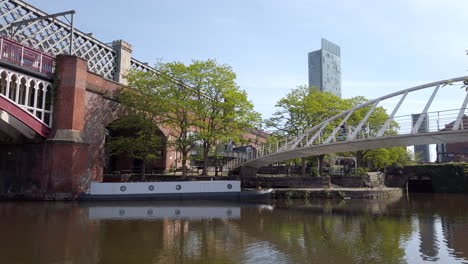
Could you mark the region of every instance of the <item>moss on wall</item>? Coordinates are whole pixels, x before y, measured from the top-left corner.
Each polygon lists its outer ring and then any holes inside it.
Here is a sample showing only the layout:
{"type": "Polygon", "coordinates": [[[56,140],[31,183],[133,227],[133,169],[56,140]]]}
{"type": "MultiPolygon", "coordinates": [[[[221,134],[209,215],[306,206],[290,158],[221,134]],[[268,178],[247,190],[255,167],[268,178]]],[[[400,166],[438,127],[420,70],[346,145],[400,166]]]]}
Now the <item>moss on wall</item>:
{"type": "Polygon", "coordinates": [[[444,164],[434,164],[418,165],[408,166],[403,168],[403,174],[411,178],[415,176],[419,178],[424,177],[428,177],[432,179],[432,183],[433,189],[435,193],[468,193],[468,163],[446,163],[444,164]]]}

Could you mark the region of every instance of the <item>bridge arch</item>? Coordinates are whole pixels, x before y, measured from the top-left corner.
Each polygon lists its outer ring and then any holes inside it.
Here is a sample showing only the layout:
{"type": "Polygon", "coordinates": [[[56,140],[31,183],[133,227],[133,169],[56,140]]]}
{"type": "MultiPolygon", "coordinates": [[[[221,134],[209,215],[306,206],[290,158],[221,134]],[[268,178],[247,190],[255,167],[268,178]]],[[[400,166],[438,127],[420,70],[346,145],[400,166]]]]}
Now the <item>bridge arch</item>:
{"type": "Polygon", "coordinates": [[[232,169],[240,167],[257,168],[276,162],[297,158],[331,153],[390,147],[444,143],[468,142],[468,127],[462,123],[468,104],[468,92],[460,108],[452,110],[452,118],[442,127],[423,127],[424,120],[429,118],[431,114],[428,110],[435,99],[440,89],[458,83],[462,84],[468,79],[468,75],[455,78],[433,82],[398,91],[369,101],[334,116],[310,128],[298,136],[291,139],[286,137],[275,145],[263,146],[255,158],[241,157],[231,162],[228,167],[232,169]],[[391,131],[390,125],[399,109],[404,102],[408,94],[423,89],[431,90],[431,95],[425,103],[423,111],[414,115],[410,115],[411,120],[407,128],[391,131]],[[399,99],[384,124],[374,131],[370,131],[363,127],[379,103],[394,97],[399,99]],[[351,116],[354,112],[364,108],[369,109],[365,115],[349,133],[343,142],[338,141],[336,136],[341,127],[351,116]]]}
{"type": "MultiPolygon", "coordinates": [[[[134,128],[116,128],[111,125],[114,123],[120,121],[120,118],[115,120],[106,126],[105,134],[105,158],[106,160],[104,168],[104,173],[112,174],[113,173],[140,173],[143,166],[143,161],[139,159],[131,157],[126,153],[121,153],[117,155],[113,155],[109,152],[109,148],[107,144],[119,137],[133,137],[138,131],[134,128]]],[[[168,139],[162,130],[158,128],[157,134],[160,138],[160,146],[153,151],[157,156],[157,158],[146,162],[145,166],[147,173],[151,173],[160,174],[166,170],[166,157],[167,151],[166,151],[168,139]]]]}

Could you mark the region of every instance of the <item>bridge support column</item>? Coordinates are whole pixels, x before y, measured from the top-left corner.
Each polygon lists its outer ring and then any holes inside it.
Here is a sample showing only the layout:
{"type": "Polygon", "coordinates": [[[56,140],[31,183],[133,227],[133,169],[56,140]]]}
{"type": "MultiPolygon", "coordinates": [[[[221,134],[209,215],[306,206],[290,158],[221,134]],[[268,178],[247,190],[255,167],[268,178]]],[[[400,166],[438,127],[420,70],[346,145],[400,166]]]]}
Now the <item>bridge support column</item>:
{"type": "Polygon", "coordinates": [[[45,157],[47,165],[46,174],[39,180],[42,190],[49,194],[58,193],[78,194],[83,191],[82,189],[88,185],[83,182],[87,177],[88,157],[88,149],[89,145],[84,142],[82,136],[85,120],[87,65],[86,61],[75,56],[62,55],[57,57],[56,77],[57,79],[54,103],[53,129],[52,136],[45,144],[47,156],[45,157]]]}
{"type": "Polygon", "coordinates": [[[131,68],[132,45],[122,40],[116,40],[112,42],[112,45],[114,49],[117,53],[117,73],[116,71],[115,76],[114,80],[120,83],[127,84],[126,80],[123,76],[128,73],[128,72],[131,68]]]}
{"type": "Polygon", "coordinates": [[[244,166],[240,168],[240,177],[255,177],[257,173],[257,168],[250,167],[246,167],[244,166]]]}

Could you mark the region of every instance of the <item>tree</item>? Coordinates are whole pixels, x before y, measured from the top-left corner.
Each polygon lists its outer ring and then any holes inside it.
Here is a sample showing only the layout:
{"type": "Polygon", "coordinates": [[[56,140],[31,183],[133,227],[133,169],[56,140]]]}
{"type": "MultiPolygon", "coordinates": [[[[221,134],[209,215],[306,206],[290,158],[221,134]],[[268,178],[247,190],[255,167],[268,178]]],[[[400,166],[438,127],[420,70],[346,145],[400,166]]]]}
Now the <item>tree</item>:
{"type": "MultiPolygon", "coordinates": [[[[328,92],[323,92],[313,87],[300,86],[300,87],[293,89],[275,105],[280,109],[276,111],[271,118],[265,121],[266,126],[277,129],[279,135],[295,137],[303,133],[307,130],[336,115],[346,110],[351,109],[369,101],[365,97],[359,96],[347,99],[342,99],[328,92]]],[[[361,162],[375,158],[374,166],[379,167],[394,163],[399,159],[403,160],[406,152],[406,148],[388,148],[390,149],[372,150],[364,150],[353,153],[347,153],[350,155],[356,155],[361,162]]],[[[376,134],[384,124],[389,117],[386,111],[383,107],[376,107],[364,126],[361,133],[376,134]]],[[[372,107],[372,104],[354,111],[347,121],[348,126],[351,128],[357,127],[372,107]]],[[[324,138],[330,136],[333,130],[340,124],[344,116],[331,122],[321,133],[324,138]]],[[[396,134],[397,122],[391,121],[390,128],[385,131],[386,135],[396,134]]],[[[303,157],[301,167],[302,174],[305,174],[307,159],[303,157]]],[[[324,155],[319,155],[318,159],[319,168],[323,161],[324,155]]]]}
{"type": "Polygon", "coordinates": [[[146,165],[147,161],[158,157],[157,151],[161,145],[162,140],[160,133],[159,125],[165,121],[166,105],[160,102],[160,99],[163,95],[160,90],[154,88],[160,86],[161,80],[154,78],[154,74],[148,72],[136,71],[132,71],[126,76],[128,83],[128,88],[122,90],[117,98],[125,109],[126,115],[120,119],[115,121],[110,125],[112,130],[124,130],[127,132],[112,139],[107,145],[112,155],[117,155],[123,153],[127,153],[130,157],[142,160],[142,167],[141,172],[143,179],[146,172],[146,165]]]}
{"type": "Polygon", "coordinates": [[[253,104],[248,101],[246,92],[242,90],[236,85],[235,80],[236,76],[231,67],[227,65],[219,65],[213,60],[205,61],[193,61],[189,68],[189,83],[196,91],[194,96],[195,100],[194,115],[196,118],[195,126],[197,131],[197,137],[201,141],[203,157],[203,175],[207,175],[208,160],[210,152],[217,143],[223,141],[237,139],[245,127],[251,127],[259,123],[259,114],[253,110],[253,104]]]}
{"type": "Polygon", "coordinates": [[[159,100],[166,102],[165,111],[165,124],[169,129],[169,144],[181,153],[182,176],[185,177],[187,174],[187,163],[190,151],[198,139],[194,133],[196,123],[197,119],[194,113],[198,103],[195,99],[197,90],[190,88],[187,84],[192,81],[191,69],[182,63],[178,62],[172,62],[170,63],[159,63],[156,66],[160,74],[152,76],[156,79],[161,79],[159,88],[162,92],[163,97],[159,100]]]}
{"type": "Polygon", "coordinates": [[[270,119],[265,120],[265,125],[276,129],[281,133],[289,135],[296,136],[302,133],[306,130],[335,115],[346,109],[345,106],[340,98],[328,92],[322,92],[314,87],[299,86],[282,98],[276,103],[275,107],[279,108],[270,119]]]}
{"type": "Polygon", "coordinates": [[[239,136],[245,127],[250,127],[259,122],[259,114],[254,111],[252,103],[248,101],[246,92],[239,89],[235,82],[235,75],[230,66],[224,65],[219,65],[213,60],[206,61],[194,61],[191,65],[187,66],[180,62],[160,63],[156,65],[158,73],[135,71],[130,72],[126,77],[128,81],[128,89],[123,90],[118,98],[129,115],[116,125],[137,130],[138,137],[134,136],[109,143],[113,152],[134,150],[128,154],[145,161],[155,157],[152,142],[160,126],[166,127],[169,134],[168,143],[181,153],[183,175],[186,176],[188,156],[197,141],[202,143],[204,166],[203,174],[206,174],[209,153],[218,142],[228,139],[232,140],[239,136]]]}
{"type": "Polygon", "coordinates": [[[384,168],[390,166],[401,167],[409,165],[415,162],[412,159],[410,154],[405,147],[393,147],[391,148],[384,148],[369,150],[363,152],[362,157],[363,161],[368,163],[372,167],[378,169],[384,168]]]}
{"type": "MultiPolygon", "coordinates": [[[[278,101],[275,107],[279,108],[270,119],[264,121],[266,126],[277,129],[280,134],[295,137],[303,133],[308,129],[341,112],[347,109],[344,101],[332,93],[326,92],[322,92],[314,87],[299,86],[278,101]]],[[[304,157],[301,162],[301,174],[305,174],[307,161],[304,157]]],[[[334,121],[331,127],[339,125],[338,121],[334,121]]],[[[331,131],[324,131],[325,133],[331,131]]]]}

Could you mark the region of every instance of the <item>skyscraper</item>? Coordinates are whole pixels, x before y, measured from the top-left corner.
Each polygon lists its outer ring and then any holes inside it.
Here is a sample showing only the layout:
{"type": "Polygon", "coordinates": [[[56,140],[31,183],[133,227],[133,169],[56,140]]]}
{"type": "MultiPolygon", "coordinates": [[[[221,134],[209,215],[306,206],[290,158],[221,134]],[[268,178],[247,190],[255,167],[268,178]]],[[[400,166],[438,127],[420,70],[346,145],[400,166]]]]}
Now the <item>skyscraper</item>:
{"type": "Polygon", "coordinates": [[[310,87],[314,86],[318,88],[322,91],[330,92],[340,97],[341,97],[341,74],[340,51],[340,47],[337,45],[327,40],[322,38],[321,43],[321,49],[309,53],[308,56],[309,84],[310,87]]]}

